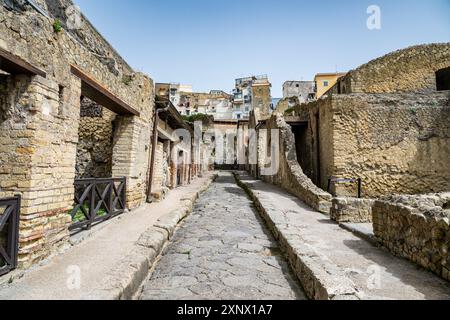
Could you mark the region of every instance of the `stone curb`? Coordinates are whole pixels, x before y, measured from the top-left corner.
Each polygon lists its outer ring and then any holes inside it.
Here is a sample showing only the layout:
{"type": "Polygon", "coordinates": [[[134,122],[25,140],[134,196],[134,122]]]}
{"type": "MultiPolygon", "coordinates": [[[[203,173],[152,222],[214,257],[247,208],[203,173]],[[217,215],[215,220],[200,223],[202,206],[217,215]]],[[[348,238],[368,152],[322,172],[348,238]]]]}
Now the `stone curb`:
{"type": "Polygon", "coordinates": [[[135,244],[133,249],[126,257],[119,261],[116,267],[107,274],[102,286],[102,288],[94,290],[84,297],[84,300],[131,300],[135,298],[138,293],[141,286],[150,275],[152,270],[166,246],[172,238],[179,223],[187,217],[192,212],[195,202],[202,193],[207,190],[217,177],[216,173],[196,192],[189,195],[181,200],[181,208],[174,210],[163,216],[151,227],[141,234],[140,238],[135,244]]]}
{"type": "Polygon", "coordinates": [[[339,277],[331,272],[335,267],[330,265],[324,265],[324,263],[317,260],[313,255],[301,254],[296,250],[294,241],[289,240],[288,235],[283,234],[282,230],[278,227],[278,222],[273,220],[251,188],[251,186],[243,182],[240,178],[239,174],[235,172],[234,174],[238,184],[249,196],[254,203],[256,208],[271,231],[285,253],[294,272],[300,281],[306,294],[310,299],[319,300],[358,300],[358,293],[356,287],[350,279],[339,277]]]}
{"type": "Polygon", "coordinates": [[[375,235],[367,233],[366,232],[353,227],[350,223],[339,223],[339,226],[343,229],[347,231],[351,232],[356,236],[368,242],[374,246],[380,248],[380,243],[376,240],[375,235]]]}

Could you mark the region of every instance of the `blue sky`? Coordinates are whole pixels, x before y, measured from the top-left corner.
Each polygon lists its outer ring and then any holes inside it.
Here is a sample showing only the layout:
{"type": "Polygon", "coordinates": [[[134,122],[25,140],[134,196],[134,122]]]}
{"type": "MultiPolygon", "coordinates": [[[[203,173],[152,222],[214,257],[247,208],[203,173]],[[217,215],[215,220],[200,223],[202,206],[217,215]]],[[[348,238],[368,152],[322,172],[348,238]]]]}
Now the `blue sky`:
{"type": "Polygon", "coordinates": [[[235,78],[256,74],[268,74],[273,85],[272,94],[275,98],[281,96],[281,85],[286,80],[312,80],[315,74],[321,72],[347,71],[386,53],[415,44],[450,41],[450,0],[241,0],[75,0],[83,12],[133,68],[148,74],[157,82],[177,82],[194,85],[194,91],[208,91],[215,88],[230,91],[233,87],[235,78]],[[381,7],[382,29],[370,31],[366,26],[368,5],[374,5],[381,7]]]}

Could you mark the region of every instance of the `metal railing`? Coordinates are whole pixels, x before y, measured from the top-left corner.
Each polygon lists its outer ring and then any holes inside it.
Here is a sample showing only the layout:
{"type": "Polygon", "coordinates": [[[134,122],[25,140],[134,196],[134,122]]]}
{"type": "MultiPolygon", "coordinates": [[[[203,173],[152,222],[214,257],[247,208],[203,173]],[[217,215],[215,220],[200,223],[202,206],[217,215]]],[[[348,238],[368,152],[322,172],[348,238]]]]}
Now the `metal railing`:
{"type": "Polygon", "coordinates": [[[0,276],[4,275],[15,269],[17,266],[18,260],[19,238],[20,209],[21,205],[21,196],[15,196],[15,197],[4,199],[0,199],[0,276]]]}
{"type": "Polygon", "coordinates": [[[85,179],[75,180],[75,204],[70,214],[74,223],[68,228],[72,231],[78,229],[85,229],[89,230],[94,224],[101,223],[125,212],[126,204],[126,177],[121,178],[91,179],[85,179]]]}
{"type": "Polygon", "coordinates": [[[331,192],[331,188],[332,184],[341,183],[357,183],[358,189],[358,193],[357,197],[360,198],[362,198],[362,179],[360,178],[349,178],[351,179],[345,178],[341,178],[331,177],[328,179],[328,183],[327,192],[329,193],[331,192]]]}

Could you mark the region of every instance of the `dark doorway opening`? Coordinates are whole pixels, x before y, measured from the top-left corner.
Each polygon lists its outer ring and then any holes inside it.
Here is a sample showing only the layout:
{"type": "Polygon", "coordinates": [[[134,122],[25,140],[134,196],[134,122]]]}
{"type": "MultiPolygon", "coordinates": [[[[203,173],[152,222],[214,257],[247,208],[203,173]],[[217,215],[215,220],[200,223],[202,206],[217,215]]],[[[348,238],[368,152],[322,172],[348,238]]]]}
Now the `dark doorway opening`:
{"type": "Polygon", "coordinates": [[[436,81],[437,91],[445,91],[450,90],[450,67],[436,71],[436,81]]]}
{"type": "Polygon", "coordinates": [[[299,124],[291,124],[292,131],[295,137],[295,141],[297,160],[304,172],[309,178],[313,179],[313,174],[312,151],[311,138],[308,132],[308,124],[307,122],[299,124]]]}

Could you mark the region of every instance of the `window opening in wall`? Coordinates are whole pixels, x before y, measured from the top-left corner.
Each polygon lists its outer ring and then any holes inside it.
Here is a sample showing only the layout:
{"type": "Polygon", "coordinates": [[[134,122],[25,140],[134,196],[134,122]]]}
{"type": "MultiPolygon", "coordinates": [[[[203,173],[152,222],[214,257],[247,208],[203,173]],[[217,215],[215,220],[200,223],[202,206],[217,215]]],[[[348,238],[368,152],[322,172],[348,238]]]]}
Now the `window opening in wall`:
{"type": "Polygon", "coordinates": [[[64,113],[65,96],[65,92],[66,90],[64,86],[60,85],[59,86],[59,100],[58,115],[62,116],[64,113]]]}
{"type": "Polygon", "coordinates": [[[6,73],[4,73],[0,68],[0,122],[6,120],[7,116],[8,106],[8,97],[9,93],[8,82],[10,75],[6,73]]]}

